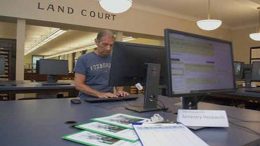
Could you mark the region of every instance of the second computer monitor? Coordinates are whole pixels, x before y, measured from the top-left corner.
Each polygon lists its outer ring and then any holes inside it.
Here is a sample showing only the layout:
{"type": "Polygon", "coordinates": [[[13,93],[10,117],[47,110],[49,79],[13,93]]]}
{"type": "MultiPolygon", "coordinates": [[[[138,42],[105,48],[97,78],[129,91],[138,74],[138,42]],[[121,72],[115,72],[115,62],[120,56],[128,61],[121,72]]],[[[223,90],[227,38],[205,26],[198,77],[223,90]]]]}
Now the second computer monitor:
{"type": "Polygon", "coordinates": [[[168,64],[169,84],[169,95],[174,96],[193,96],[197,94],[207,94],[211,92],[222,92],[228,90],[235,90],[235,84],[233,66],[233,62],[232,45],[230,42],[197,35],[168,29],[165,29],[165,42],[167,53],[168,64]]]}
{"type": "Polygon", "coordinates": [[[234,61],[233,63],[234,67],[235,79],[238,80],[242,80],[244,77],[243,73],[244,71],[244,63],[239,61],[234,61]]]}
{"type": "Polygon", "coordinates": [[[0,57],[0,75],[4,75],[5,73],[5,58],[1,56],[0,57]]]}
{"type": "Polygon", "coordinates": [[[138,83],[144,84],[146,76],[146,63],[156,63],[161,65],[160,80],[160,85],[166,85],[166,64],[165,65],[166,57],[165,50],[163,47],[159,46],[146,45],[142,44],[138,44],[122,42],[115,42],[113,46],[112,60],[110,73],[109,84],[113,86],[130,86],[134,85],[138,83]]]}
{"type": "Polygon", "coordinates": [[[260,81],[260,61],[255,61],[252,63],[252,67],[251,80],[254,81],[260,81]]]}
{"type": "Polygon", "coordinates": [[[57,81],[56,76],[59,75],[67,75],[68,73],[68,62],[67,60],[63,60],[47,59],[40,59],[42,60],[38,60],[36,66],[37,73],[43,75],[48,75],[48,77],[47,82],[52,83],[57,81]]]}

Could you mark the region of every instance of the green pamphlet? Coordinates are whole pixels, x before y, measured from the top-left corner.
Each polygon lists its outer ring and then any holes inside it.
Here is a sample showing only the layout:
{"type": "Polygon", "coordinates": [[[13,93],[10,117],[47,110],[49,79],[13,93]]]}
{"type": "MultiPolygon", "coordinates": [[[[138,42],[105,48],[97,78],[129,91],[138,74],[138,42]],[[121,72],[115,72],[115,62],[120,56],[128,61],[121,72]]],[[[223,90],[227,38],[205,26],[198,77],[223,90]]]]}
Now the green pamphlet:
{"type": "Polygon", "coordinates": [[[136,134],[134,130],[121,127],[113,125],[107,124],[97,122],[93,122],[91,123],[81,124],[74,127],[78,128],[92,132],[97,133],[108,136],[124,140],[132,142],[136,142],[138,140],[138,136],[136,134]]]}
{"type": "Polygon", "coordinates": [[[63,139],[75,142],[86,145],[95,146],[141,146],[141,143],[138,141],[134,143],[122,140],[107,136],[95,133],[94,133],[87,131],[82,131],[80,132],[62,137],[63,139]]]}
{"type": "Polygon", "coordinates": [[[123,114],[119,114],[121,113],[117,114],[116,114],[109,116],[97,118],[91,119],[94,121],[102,123],[109,124],[125,128],[132,129],[133,129],[132,124],[133,123],[141,123],[145,120],[147,119],[145,118],[134,116],[123,114]]]}

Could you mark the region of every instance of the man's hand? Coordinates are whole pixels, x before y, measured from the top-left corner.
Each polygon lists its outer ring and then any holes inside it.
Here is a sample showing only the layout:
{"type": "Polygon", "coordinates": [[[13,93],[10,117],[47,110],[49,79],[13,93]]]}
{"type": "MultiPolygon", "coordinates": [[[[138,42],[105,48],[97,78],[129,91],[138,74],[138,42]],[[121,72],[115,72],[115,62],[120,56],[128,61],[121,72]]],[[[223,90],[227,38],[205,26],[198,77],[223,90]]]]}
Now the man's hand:
{"type": "Polygon", "coordinates": [[[124,91],[118,91],[114,94],[117,95],[119,97],[124,97],[129,95],[129,93],[124,91]]]}
{"type": "Polygon", "coordinates": [[[117,98],[118,96],[117,95],[110,92],[101,92],[97,94],[97,97],[100,98],[117,98]]]}

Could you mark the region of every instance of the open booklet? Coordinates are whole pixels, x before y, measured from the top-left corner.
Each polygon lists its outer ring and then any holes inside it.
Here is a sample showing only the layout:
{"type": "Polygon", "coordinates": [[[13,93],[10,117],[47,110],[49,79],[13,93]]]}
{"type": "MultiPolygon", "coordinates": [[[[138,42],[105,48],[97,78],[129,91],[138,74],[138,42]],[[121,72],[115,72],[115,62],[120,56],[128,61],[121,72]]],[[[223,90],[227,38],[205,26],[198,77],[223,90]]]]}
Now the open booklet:
{"type": "Polygon", "coordinates": [[[83,131],[76,133],[62,137],[63,139],[75,142],[86,145],[105,146],[141,146],[141,143],[138,141],[134,143],[126,141],[111,137],[95,133],[94,133],[87,131],[83,131]]]}
{"type": "Polygon", "coordinates": [[[97,122],[93,122],[91,123],[81,124],[74,127],[89,131],[96,133],[102,134],[108,136],[120,139],[132,142],[134,142],[138,141],[138,138],[134,130],[121,127],[113,125],[107,124],[97,122]]]}
{"type": "Polygon", "coordinates": [[[133,129],[132,124],[135,123],[139,123],[139,122],[141,123],[145,121],[146,120],[148,119],[144,118],[123,114],[118,113],[120,114],[115,114],[110,116],[97,118],[91,119],[94,121],[102,123],[114,125],[126,128],[133,129]]]}
{"type": "Polygon", "coordinates": [[[188,128],[181,124],[145,124],[141,125],[133,125],[134,129],[136,132],[143,146],[209,146],[206,143],[191,131],[188,128]]]}

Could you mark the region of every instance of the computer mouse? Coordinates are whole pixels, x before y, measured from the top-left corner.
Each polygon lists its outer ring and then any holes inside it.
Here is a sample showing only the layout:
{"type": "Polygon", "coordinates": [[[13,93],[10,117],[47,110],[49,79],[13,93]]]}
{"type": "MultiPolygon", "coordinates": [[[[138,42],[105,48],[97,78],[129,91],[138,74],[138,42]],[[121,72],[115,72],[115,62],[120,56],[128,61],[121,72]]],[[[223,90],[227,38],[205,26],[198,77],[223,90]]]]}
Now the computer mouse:
{"type": "Polygon", "coordinates": [[[70,100],[72,104],[81,104],[81,100],[79,99],[72,99],[70,100]]]}

